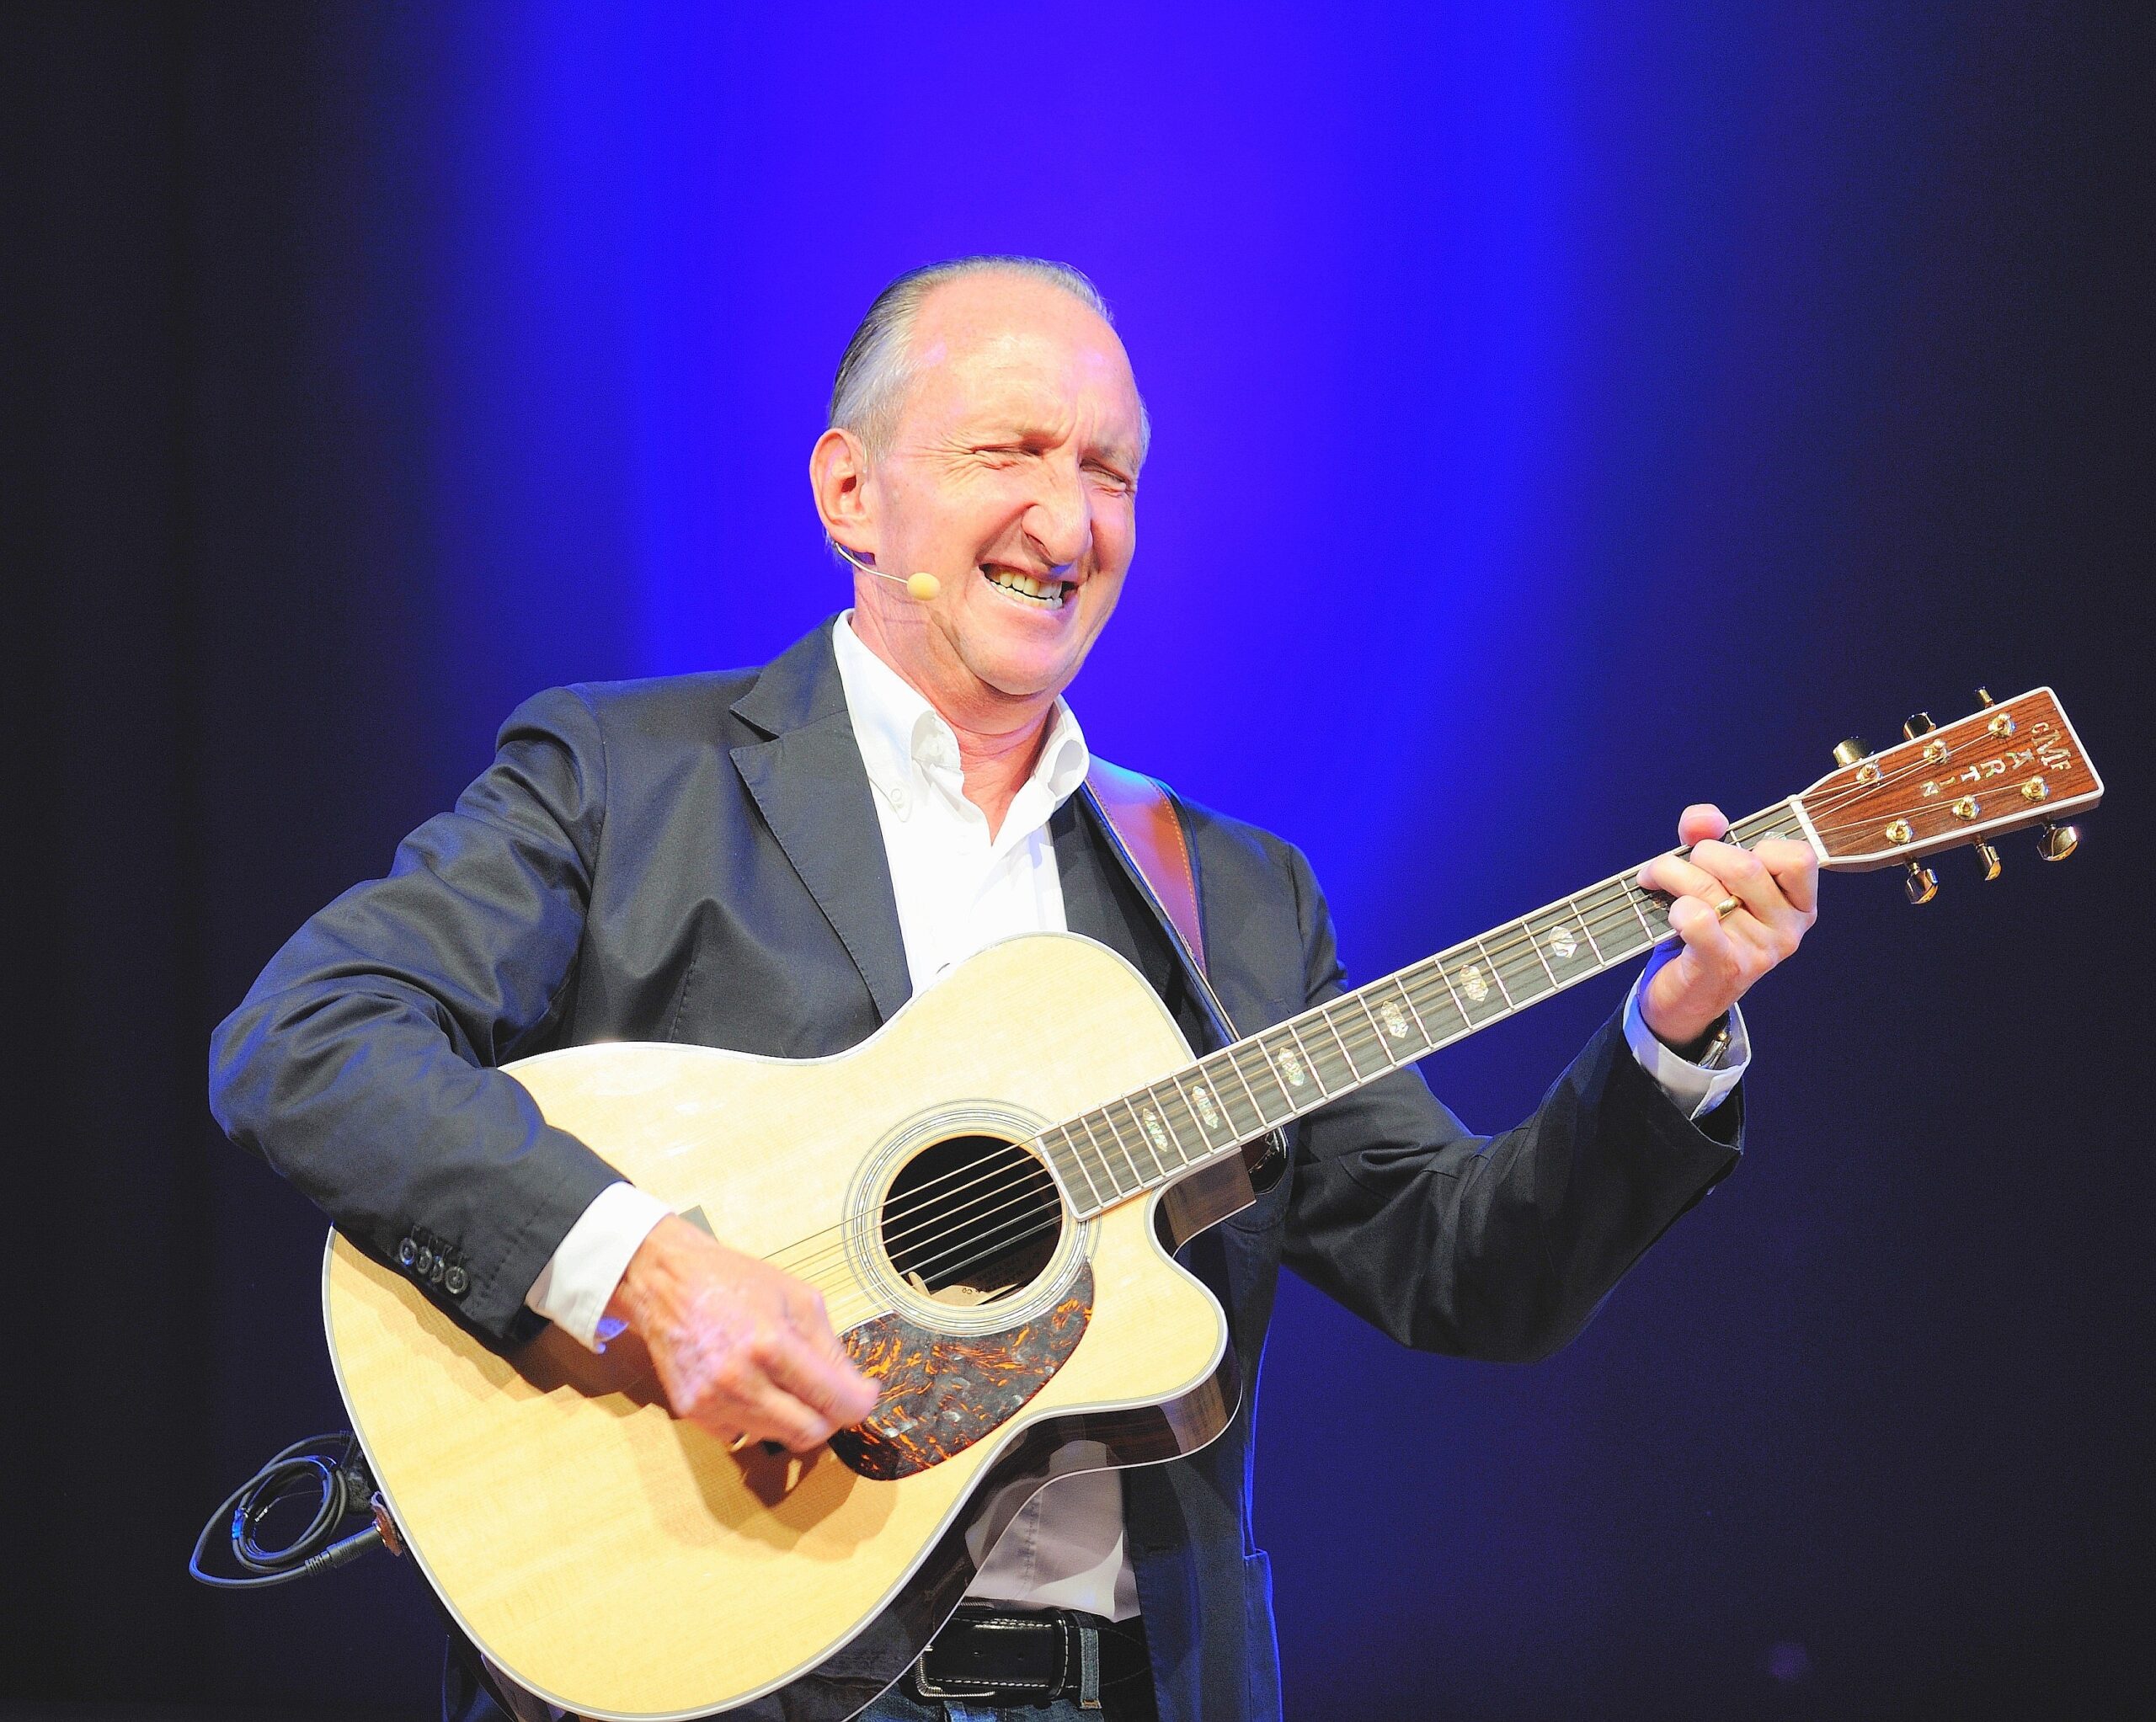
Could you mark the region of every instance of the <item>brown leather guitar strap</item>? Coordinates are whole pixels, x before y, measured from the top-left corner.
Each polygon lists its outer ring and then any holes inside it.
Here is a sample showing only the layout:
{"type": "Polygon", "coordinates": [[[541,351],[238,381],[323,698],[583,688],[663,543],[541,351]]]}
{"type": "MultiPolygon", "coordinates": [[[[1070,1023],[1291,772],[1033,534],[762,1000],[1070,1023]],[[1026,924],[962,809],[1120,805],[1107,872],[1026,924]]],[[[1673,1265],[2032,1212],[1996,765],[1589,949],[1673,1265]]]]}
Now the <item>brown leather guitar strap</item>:
{"type": "Polygon", "coordinates": [[[1122,858],[1166,926],[1175,934],[1188,960],[1202,975],[1206,965],[1197,881],[1180,815],[1165,786],[1154,779],[1095,758],[1084,785],[1104,826],[1123,850],[1122,858]]]}
{"type": "MultiPolygon", "coordinates": [[[[1221,1048],[1241,1037],[1209,981],[1197,877],[1182,818],[1171,792],[1156,780],[1095,758],[1081,792],[1096,813],[1117,857],[1169,936],[1180,965],[1221,1048]]],[[[1274,1130],[1244,1146],[1245,1162],[1262,1188],[1285,1166],[1286,1143],[1281,1132],[1274,1130]]]]}

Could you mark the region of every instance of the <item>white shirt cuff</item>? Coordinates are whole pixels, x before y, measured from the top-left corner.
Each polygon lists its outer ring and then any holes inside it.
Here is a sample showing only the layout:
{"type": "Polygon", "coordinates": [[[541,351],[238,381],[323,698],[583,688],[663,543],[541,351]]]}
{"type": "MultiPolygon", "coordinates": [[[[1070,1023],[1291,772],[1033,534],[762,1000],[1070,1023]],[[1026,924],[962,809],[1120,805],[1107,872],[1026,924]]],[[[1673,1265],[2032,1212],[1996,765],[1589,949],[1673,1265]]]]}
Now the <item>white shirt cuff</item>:
{"type": "Polygon", "coordinates": [[[1625,1036],[1638,1063],[1690,1119],[1696,1122],[1716,1107],[1739,1083],[1749,1065],[1751,1053],[1748,1032],[1740,1010],[1733,1006],[1730,1014],[1730,1037],[1714,1069],[1688,1062],[1664,1044],[1645,1023],[1639,1002],[1644,974],[1628,995],[1624,1018],[1625,1036]]]}
{"type": "Polygon", "coordinates": [[[623,1181],[605,1187],[569,1229],[525,1296],[526,1306],[557,1325],[590,1350],[599,1351],[626,1325],[604,1314],[634,1253],[654,1228],[674,1211],[655,1197],[623,1181]]]}

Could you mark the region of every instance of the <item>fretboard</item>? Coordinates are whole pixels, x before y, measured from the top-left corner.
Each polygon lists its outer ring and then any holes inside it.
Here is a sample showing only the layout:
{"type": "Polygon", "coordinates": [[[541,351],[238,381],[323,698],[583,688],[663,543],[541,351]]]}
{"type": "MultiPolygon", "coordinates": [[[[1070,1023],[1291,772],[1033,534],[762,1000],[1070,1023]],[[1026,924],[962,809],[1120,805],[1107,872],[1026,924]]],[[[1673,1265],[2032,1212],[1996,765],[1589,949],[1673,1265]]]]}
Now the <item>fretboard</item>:
{"type": "MultiPolygon", "coordinates": [[[[1088,1218],[1223,1155],[1280,1126],[1631,957],[1672,936],[1665,898],[1636,884],[1636,867],[1244,1038],[1165,1079],[1043,1133],[1037,1141],[1081,1218],[1088,1218]]],[[[1732,826],[1731,840],[1748,845],[1769,835],[1802,836],[1792,805],[1786,801],[1732,826]]]]}

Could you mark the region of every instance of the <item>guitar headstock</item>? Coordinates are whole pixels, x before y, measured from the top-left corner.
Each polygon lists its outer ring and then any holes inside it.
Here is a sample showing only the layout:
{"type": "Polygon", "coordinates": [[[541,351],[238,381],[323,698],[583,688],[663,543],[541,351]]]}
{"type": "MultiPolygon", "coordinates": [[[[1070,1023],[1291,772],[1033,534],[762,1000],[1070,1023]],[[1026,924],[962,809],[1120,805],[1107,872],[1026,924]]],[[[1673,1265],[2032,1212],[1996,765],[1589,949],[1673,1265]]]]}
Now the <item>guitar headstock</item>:
{"type": "Polygon", "coordinates": [[[2063,859],[2078,836],[2059,821],[2100,801],[2102,784],[2051,689],[2040,688],[2001,702],[1989,701],[1963,719],[1936,727],[1921,713],[1904,725],[1905,741],[1874,754],[1859,742],[1845,742],[1834,750],[1841,768],[1817,781],[1794,802],[1822,852],[1822,868],[1857,872],[1906,863],[1912,900],[1927,901],[1937,882],[1920,859],[1945,848],[1975,845],[1986,879],[1997,877],[2000,862],[1990,839],[2032,826],[2046,827],[2041,851],[2047,859],[2063,859]]]}

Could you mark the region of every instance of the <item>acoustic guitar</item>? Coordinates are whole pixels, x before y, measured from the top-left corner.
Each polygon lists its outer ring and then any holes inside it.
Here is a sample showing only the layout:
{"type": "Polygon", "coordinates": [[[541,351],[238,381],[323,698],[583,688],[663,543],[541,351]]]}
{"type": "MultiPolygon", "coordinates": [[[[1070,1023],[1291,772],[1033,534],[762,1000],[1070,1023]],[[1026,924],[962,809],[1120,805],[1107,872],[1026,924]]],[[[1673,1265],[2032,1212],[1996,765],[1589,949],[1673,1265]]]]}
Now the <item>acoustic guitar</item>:
{"type": "MultiPolygon", "coordinates": [[[[672,1208],[820,1289],[847,1351],[883,1389],[876,1410],[808,1458],[726,1444],[671,1415],[633,1335],[594,1356],[553,1329],[506,1356],[462,1329],[405,1275],[333,1234],[325,1262],[325,1323],[339,1388],[403,1545],[472,1639],[518,1685],[581,1716],[643,1719],[703,1716],[767,1696],[790,1719],[851,1716],[900,1675],[958,1602],[982,1559],[990,1501],[1008,1506],[1066,1446],[1084,1465],[1129,1466],[1192,1453],[1225,1428],[1240,1395],[1223,1310],[1172,1256],[1182,1241],[1254,1199],[1241,1148],[1315,1107],[1671,938],[1662,899],[1621,874],[1198,1058],[1145,980],[1113,952],[1073,935],[1025,936],[982,951],[846,1053],[797,1063],[682,1044],[599,1044],[558,1050],[506,1066],[547,1117],[672,1208]],[[1053,1058],[1007,1026],[1038,1017],[1049,1000],[1059,1029],[1053,1058]]],[[[2096,804],[2102,786],[2052,693],[2041,688],[1940,728],[1912,718],[1905,742],[1878,753],[1844,742],[1831,775],[1733,828],[1732,840],[1806,840],[1829,872],[1903,866],[1915,902],[1936,888],[1925,856],[1973,844],[1987,877],[1999,867],[1991,838],[2041,824],[2042,854],[2062,859],[2077,840],[2059,817],[2096,804]]]]}

